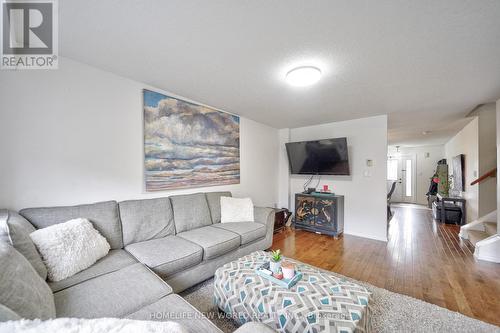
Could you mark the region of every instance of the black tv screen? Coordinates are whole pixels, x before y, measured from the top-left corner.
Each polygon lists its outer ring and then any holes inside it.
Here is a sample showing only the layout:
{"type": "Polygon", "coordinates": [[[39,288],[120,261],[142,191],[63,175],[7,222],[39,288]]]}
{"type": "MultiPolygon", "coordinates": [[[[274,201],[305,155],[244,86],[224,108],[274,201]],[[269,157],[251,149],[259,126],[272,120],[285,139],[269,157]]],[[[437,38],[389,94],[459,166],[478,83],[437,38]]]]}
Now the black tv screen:
{"type": "Polygon", "coordinates": [[[347,138],[334,138],[314,141],[295,142],[286,143],[286,147],[290,168],[291,174],[307,174],[330,175],[350,175],[349,168],[347,138]]]}

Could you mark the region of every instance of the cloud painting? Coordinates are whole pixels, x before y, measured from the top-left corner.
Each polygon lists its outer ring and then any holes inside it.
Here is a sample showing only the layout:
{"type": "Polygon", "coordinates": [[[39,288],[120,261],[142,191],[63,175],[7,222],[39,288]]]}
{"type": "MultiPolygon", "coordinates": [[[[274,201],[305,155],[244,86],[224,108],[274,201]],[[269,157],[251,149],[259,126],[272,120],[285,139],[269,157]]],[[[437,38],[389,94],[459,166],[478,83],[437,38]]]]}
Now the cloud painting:
{"type": "Polygon", "coordinates": [[[144,115],[145,173],[146,191],[157,191],[193,187],[198,187],[233,184],[240,183],[239,117],[204,106],[191,103],[144,89],[144,115]]]}

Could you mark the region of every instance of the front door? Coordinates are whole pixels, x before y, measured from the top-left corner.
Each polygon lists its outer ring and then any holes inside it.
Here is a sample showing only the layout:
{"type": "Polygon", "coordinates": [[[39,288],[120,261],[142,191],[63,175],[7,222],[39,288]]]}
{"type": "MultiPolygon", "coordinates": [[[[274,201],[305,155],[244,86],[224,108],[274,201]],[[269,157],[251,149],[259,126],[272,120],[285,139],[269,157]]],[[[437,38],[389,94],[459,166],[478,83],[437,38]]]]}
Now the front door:
{"type": "Polygon", "coordinates": [[[416,173],[415,166],[415,157],[412,155],[402,155],[398,156],[389,157],[388,162],[388,190],[394,181],[396,181],[395,191],[391,197],[391,202],[401,202],[416,203],[416,198],[415,177],[416,173]]]}

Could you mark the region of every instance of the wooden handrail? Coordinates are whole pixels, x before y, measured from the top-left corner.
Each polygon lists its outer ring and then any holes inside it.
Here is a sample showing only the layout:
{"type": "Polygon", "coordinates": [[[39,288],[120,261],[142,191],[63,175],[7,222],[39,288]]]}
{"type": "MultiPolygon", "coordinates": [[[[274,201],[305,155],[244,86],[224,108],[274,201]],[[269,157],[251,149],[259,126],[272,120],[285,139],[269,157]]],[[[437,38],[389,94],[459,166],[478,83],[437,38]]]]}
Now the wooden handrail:
{"type": "Polygon", "coordinates": [[[497,168],[494,168],[483,175],[477,179],[470,183],[471,186],[481,182],[482,181],[489,177],[496,177],[497,173],[497,168]]]}

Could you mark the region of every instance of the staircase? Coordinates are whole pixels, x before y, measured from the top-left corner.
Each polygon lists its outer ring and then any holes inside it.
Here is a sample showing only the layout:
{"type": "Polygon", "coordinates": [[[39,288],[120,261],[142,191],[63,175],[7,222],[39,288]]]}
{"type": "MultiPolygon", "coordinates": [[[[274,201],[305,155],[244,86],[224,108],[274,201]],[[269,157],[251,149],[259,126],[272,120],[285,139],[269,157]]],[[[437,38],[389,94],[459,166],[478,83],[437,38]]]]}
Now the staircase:
{"type": "Polygon", "coordinates": [[[468,239],[475,247],[474,256],[479,260],[485,260],[500,263],[500,237],[497,230],[497,211],[493,211],[477,220],[462,226],[460,230],[459,236],[464,239],[468,239]]]}
{"type": "Polygon", "coordinates": [[[489,237],[490,236],[497,234],[496,233],[497,224],[492,222],[485,222],[482,224],[484,229],[482,230],[471,230],[467,231],[469,240],[474,246],[478,242],[489,237]]]}

